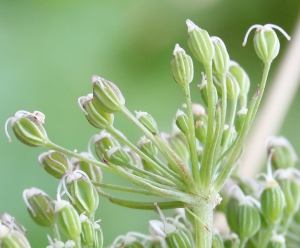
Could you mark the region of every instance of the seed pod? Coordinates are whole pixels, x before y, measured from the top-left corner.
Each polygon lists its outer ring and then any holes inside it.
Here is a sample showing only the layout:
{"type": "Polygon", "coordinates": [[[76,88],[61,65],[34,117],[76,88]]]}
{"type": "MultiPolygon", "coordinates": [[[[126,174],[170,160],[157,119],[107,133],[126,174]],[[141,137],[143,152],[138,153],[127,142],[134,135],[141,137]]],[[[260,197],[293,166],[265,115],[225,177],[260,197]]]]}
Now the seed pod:
{"type": "Polygon", "coordinates": [[[189,121],[187,116],[183,111],[179,110],[178,110],[176,114],[175,121],[175,122],[177,126],[183,134],[188,135],[189,135],[190,132],[188,123],[189,121]]]}
{"type": "Polygon", "coordinates": [[[9,141],[12,141],[8,133],[7,128],[8,123],[10,123],[12,127],[14,133],[18,140],[26,145],[34,147],[42,146],[48,142],[47,134],[42,124],[43,124],[45,119],[45,115],[39,111],[35,111],[32,113],[25,111],[16,112],[14,117],[10,117],[5,124],[5,129],[6,135],[9,141]]]}
{"type": "Polygon", "coordinates": [[[227,95],[228,101],[232,102],[238,99],[238,98],[240,91],[239,86],[236,80],[230,73],[226,73],[226,79],[227,95]]]}
{"type": "Polygon", "coordinates": [[[152,116],[146,112],[138,111],[136,111],[136,117],[142,124],[144,126],[152,133],[154,134],[158,134],[159,133],[158,128],[156,122],[152,116]]]}
{"type": "Polygon", "coordinates": [[[277,26],[272,24],[267,24],[263,26],[261,25],[255,25],[251,26],[249,30],[247,31],[243,44],[245,47],[248,36],[252,29],[256,28],[256,31],[254,37],[254,47],[256,52],[258,56],[264,63],[268,62],[269,63],[273,61],[277,55],[278,55],[280,46],[279,40],[273,28],[277,29],[289,40],[291,39],[290,38],[284,30],[277,26]]]}
{"type": "Polygon", "coordinates": [[[87,119],[91,125],[99,129],[105,129],[109,126],[113,125],[114,117],[114,115],[112,114],[107,113],[101,110],[101,109],[95,102],[93,98],[93,94],[89,94],[86,96],[81,97],[78,99],[78,103],[80,108],[84,113],[87,119]]]}
{"type": "Polygon", "coordinates": [[[174,80],[180,85],[184,87],[188,84],[193,80],[194,73],[193,62],[190,56],[186,54],[186,53],[177,43],[173,52],[173,57],[171,61],[171,68],[174,80]]]}
{"type": "Polygon", "coordinates": [[[295,165],[298,160],[298,158],[294,149],[290,143],[287,139],[283,137],[279,137],[271,136],[267,141],[267,151],[274,150],[273,154],[272,155],[272,164],[276,169],[283,168],[290,168],[295,167],[295,165]]]}
{"type": "Polygon", "coordinates": [[[245,122],[247,115],[247,113],[248,109],[242,108],[242,109],[238,111],[235,119],[235,129],[238,133],[242,130],[244,122],[245,122]]]}
{"type": "Polygon", "coordinates": [[[117,165],[127,167],[125,166],[130,165],[132,164],[132,160],[128,153],[123,149],[120,147],[113,147],[107,151],[107,160],[112,163],[117,165]]]}
{"type": "Polygon", "coordinates": [[[188,27],[188,33],[189,35],[188,44],[193,54],[196,58],[198,60],[202,63],[206,65],[212,63],[213,58],[215,53],[215,50],[212,42],[209,35],[206,30],[204,30],[195,25],[192,21],[188,20],[187,19],[186,23],[188,27]]]}
{"type": "Polygon", "coordinates": [[[65,155],[59,152],[51,150],[52,151],[45,152],[41,154],[38,158],[38,160],[41,166],[51,175],[56,178],[60,179],[66,174],[64,173],[69,173],[71,172],[73,168],[68,159],[65,155]]]}
{"type": "Polygon", "coordinates": [[[40,226],[51,227],[55,224],[55,215],[54,210],[51,204],[53,200],[44,192],[43,191],[36,188],[31,188],[23,191],[23,198],[25,203],[27,207],[28,212],[33,221],[40,226]]]}
{"type": "Polygon", "coordinates": [[[277,182],[275,180],[268,182],[264,190],[261,195],[260,199],[261,205],[261,209],[263,217],[268,221],[272,223],[275,223],[281,219],[284,207],[285,207],[286,203],[284,195],[280,187],[277,182]]]}
{"type": "Polygon", "coordinates": [[[144,136],[139,140],[138,145],[139,149],[148,156],[152,158],[156,156],[158,153],[158,148],[154,145],[152,141],[148,139],[144,136]]]}
{"type": "Polygon", "coordinates": [[[192,246],[190,241],[188,237],[183,230],[179,229],[176,229],[175,231],[171,233],[166,236],[166,242],[168,246],[168,247],[173,248],[191,248],[192,246]]]}
{"type": "Polygon", "coordinates": [[[80,213],[86,212],[85,213],[89,218],[95,212],[98,206],[99,202],[99,197],[96,189],[89,179],[85,177],[83,173],[79,171],[74,171],[72,174],[67,177],[66,182],[67,180],[68,189],[69,193],[72,198],[70,199],[74,205],[74,208],[80,213]]]}
{"type": "Polygon", "coordinates": [[[86,246],[90,246],[93,245],[95,237],[94,225],[92,222],[86,215],[82,214],[80,215],[81,227],[82,231],[80,237],[81,235],[81,240],[82,244],[86,246]]]}
{"type": "Polygon", "coordinates": [[[13,230],[9,230],[9,229],[7,226],[0,224],[0,236],[1,248],[31,248],[31,247],[26,237],[21,233],[17,231],[13,230]]]}
{"type": "Polygon", "coordinates": [[[113,147],[120,147],[120,143],[110,134],[104,130],[102,131],[101,131],[100,135],[96,135],[91,139],[94,139],[94,142],[95,152],[99,159],[102,160],[103,158],[108,159],[107,152],[107,150],[113,147]]]}
{"type": "Polygon", "coordinates": [[[79,216],[77,212],[73,206],[67,201],[63,200],[57,200],[59,201],[54,201],[55,204],[56,222],[59,228],[69,239],[76,240],[80,237],[81,229],[81,225],[79,216]]]}
{"type": "Polygon", "coordinates": [[[226,209],[225,213],[226,215],[227,222],[229,226],[231,231],[235,233],[238,231],[239,227],[237,221],[237,215],[239,204],[238,200],[234,198],[231,198],[228,203],[226,209]]]}
{"type": "MultiPolygon", "coordinates": [[[[208,105],[208,103],[207,84],[206,78],[203,72],[202,75],[202,83],[199,85],[198,86],[200,90],[200,92],[202,99],[204,102],[207,107],[208,105]]],[[[214,107],[217,103],[218,99],[218,92],[216,87],[214,83],[212,86],[213,91],[212,92],[213,101],[213,105],[214,107]]]]}
{"type": "Polygon", "coordinates": [[[92,248],[102,248],[103,246],[103,242],[104,242],[102,230],[100,227],[100,225],[96,222],[94,222],[94,227],[95,235],[94,242],[92,248]]]}
{"type": "Polygon", "coordinates": [[[109,113],[113,113],[121,110],[125,103],[125,99],[122,94],[118,87],[116,85],[109,81],[99,77],[99,76],[94,75],[92,78],[93,92],[93,97],[96,104],[102,111],[109,113]]]}
{"type": "Polygon", "coordinates": [[[213,43],[215,52],[213,60],[213,65],[212,70],[213,68],[213,73],[218,76],[218,75],[222,75],[226,73],[228,71],[229,67],[229,61],[230,61],[228,52],[224,43],[219,37],[217,37],[213,36],[215,37],[211,37],[211,39],[213,43]]]}

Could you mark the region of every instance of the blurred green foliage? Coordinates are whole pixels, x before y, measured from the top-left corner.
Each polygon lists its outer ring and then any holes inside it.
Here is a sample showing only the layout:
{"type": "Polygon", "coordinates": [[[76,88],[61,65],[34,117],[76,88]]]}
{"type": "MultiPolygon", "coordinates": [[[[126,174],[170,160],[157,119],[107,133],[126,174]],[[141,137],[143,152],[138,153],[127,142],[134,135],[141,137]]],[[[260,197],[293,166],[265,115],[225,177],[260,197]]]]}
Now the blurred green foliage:
{"type": "MultiPolygon", "coordinates": [[[[170,132],[172,120],[176,111],[183,103],[182,93],[179,86],[173,81],[169,65],[175,43],[178,43],[190,54],[187,44],[187,31],[185,20],[190,19],[210,34],[221,37],[227,46],[231,59],[238,61],[247,71],[251,79],[253,92],[261,77],[262,64],[255,54],[251,40],[244,49],[241,44],[247,29],[254,24],[275,23],[291,34],[300,11],[300,1],[278,0],[255,1],[251,0],[160,0],[144,1],[139,0],[115,1],[62,1],[54,0],[44,1],[32,0],[24,1],[0,0],[0,100],[1,108],[0,123],[4,124],[5,120],[17,111],[22,109],[30,111],[39,110],[46,114],[46,122],[45,127],[51,140],[67,148],[85,152],[89,137],[98,132],[88,124],[77,105],[77,97],[91,93],[91,75],[96,74],[117,84],[125,96],[127,107],[132,110],[142,110],[151,113],[156,119],[161,131],[170,132]]],[[[54,197],[58,181],[49,177],[38,165],[37,157],[44,149],[33,149],[20,144],[13,136],[13,144],[8,143],[3,132],[0,141],[0,212],[6,211],[15,217],[29,229],[28,237],[34,247],[46,247],[46,230],[38,227],[30,220],[21,197],[23,189],[35,186],[42,189],[54,197]]],[[[99,211],[97,217],[102,219],[101,223],[107,246],[117,235],[132,231],[147,232],[149,218],[158,218],[154,212],[126,209],[116,206],[101,198],[99,211]]],[[[299,110],[300,98],[298,94],[281,131],[291,141],[299,155],[300,148],[299,133],[299,110]]],[[[136,142],[141,135],[135,127],[121,116],[117,115],[115,125],[136,142]]],[[[202,69],[195,60],[196,71],[194,82],[191,87],[194,101],[200,102],[200,96],[196,85],[201,81],[200,73],[202,69]]],[[[121,185],[125,180],[105,172],[104,181],[121,185]]],[[[271,70],[271,78],[282,56],[287,41],[281,35],[282,49],[271,70]]],[[[115,194],[126,198],[123,194],[115,194]]],[[[133,199],[137,196],[129,196],[133,199]]]]}

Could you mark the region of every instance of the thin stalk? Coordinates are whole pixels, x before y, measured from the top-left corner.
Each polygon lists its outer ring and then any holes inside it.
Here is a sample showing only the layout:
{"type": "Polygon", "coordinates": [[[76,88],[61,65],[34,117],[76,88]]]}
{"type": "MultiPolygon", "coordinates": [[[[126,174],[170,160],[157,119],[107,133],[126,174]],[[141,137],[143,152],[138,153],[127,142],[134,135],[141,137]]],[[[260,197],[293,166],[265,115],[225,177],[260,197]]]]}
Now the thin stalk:
{"type": "Polygon", "coordinates": [[[200,184],[200,179],[198,161],[195,132],[194,121],[192,109],[192,105],[189,84],[186,84],[184,88],[183,86],[185,98],[186,103],[188,120],[189,134],[187,137],[189,145],[191,161],[192,168],[192,172],[195,183],[198,185],[200,184]]]}
{"type": "Polygon", "coordinates": [[[247,238],[243,238],[242,240],[241,238],[238,248],[244,248],[246,244],[248,239],[247,238]]]}
{"type": "Polygon", "coordinates": [[[94,186],[97,187],[109,189],[125,192],[135,193],[139,194],[150,195],[157,195],[152,192],[146,190],[140,189],[138,189],[127,187],[116,185],[100,183],[92,181],[91,181],[94,186]]]}
{"type": "Polygon", "coordinates": [[[159,160],[159,158],[155,156],[154,158],[153,156],[153,161],[155,161],[158,165],[169,173],[174,177],[178,179],[180,182],[184,183],[186,183],[181,181],[182,179],[182,178],[167,166],[159,160]]]}
{"type": "Polygon", "coordinates": [[[173,182],[181,188],[184,189],[187,187],[180,181],[180,177],[178,177],[175,173],[175,176],[174,177],[174,172],[165,166],[164,167],[160,166],[157,162],[149,157],[145,154],[133,144],[128,140],[126,136],[117,130],[112,126],[111,126],[107,128],[107,130],[108,131],[120,140],[135,152],[143,159],[150,164],[158,171],[164,176],[173,182]]]}
{"type": "MultiPolygon", "coordinates": [[[[156,208],[153,202],[138,202],[130,201],[123,199],[119,199],[121,198],[114,197],[98,189],[97,190],[98,194],[108,199],[109,199],[109,201],[120,206],[121,206],[134,209],[147,210],[156,210],[156,208]]],[[[157,202],[157,203],[161,209],[167,209],[182,208],[184,207],[184,203],[179,201],[171,201],[169,202],[157,202]]]]}
{"type": "Polygon", "coordinates": [[[260,248],[264,248],[267,247],[268,243],[269,242],[272,235],[272,231],[275,229],[275,225],[270,223],[267,226],[267,228],[261,231],[259,238],[258,244],[260,248]]]}
{"type": "Polygon", "coordinates": [[[246,136],[248,132],[253,120],[256,115],[257,111],[263,95],[268,75],[270,68],[271,62],[267,63],[265,63],[261,84],[258,91],[255,94],[250,104],[245,122],[243,126],[240,134],[238,138],[235,146],[233,150],[233,151],[228,159],[226,164],[218,177],[215,182],[213,192],[219,192],[222,187],[229,176],[236,161],[236,160],[239,156],[240,150],[244,142],[246,136]]]}
{"type": "Polygon", "coordinates": [[[51,228],[55,239],[58,239],[56,240],[61,241],[61,239],[58,227],[56,223],[54,223],[54,224],[51,228]]]}
{"type": "Polygon", "coordinates": [[[201,187],[207,194],[208,188],[207,188],[210,183],[208,180],[210,179],[205,176],[209,174],[209,170],[211,169],[211,165],[206,164],[208,154],[210,153],[212,143],[213,139],[214,125],[215,107],[213,101],[213,86],[212,69],[212,65],[211,63],[209,64],[205,64],[204,66],[206,74],[207,80],[207,84],[208,106],[208,118],[207,131],[207,135],[204,152],[203,157],[202,164],[200,168],[200,171],[201,187]]]}

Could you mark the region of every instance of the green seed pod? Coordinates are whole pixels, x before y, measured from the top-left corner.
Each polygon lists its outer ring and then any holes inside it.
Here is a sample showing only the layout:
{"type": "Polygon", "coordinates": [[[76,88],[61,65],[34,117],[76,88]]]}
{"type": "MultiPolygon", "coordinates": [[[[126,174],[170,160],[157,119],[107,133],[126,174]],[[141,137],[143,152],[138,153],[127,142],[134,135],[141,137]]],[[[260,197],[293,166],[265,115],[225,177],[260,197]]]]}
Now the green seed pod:
{"type": "Polygon", "coordinates": [[[42,124],[43,124],[45,119],[45,115],[39,111],[35,111],[32,113],[25,111],[16,112],[14,117],[10,117],[5,124],[5,133],[10,143],[11,139],[8,133],[7,128],[8,123],[10,123],[12,127],[14,133],[18,140],[26,145],[34,147],[42,146],[48,142],[47,134],[42,124]]]}
{"type": "Polygon", "coordinates": [[[240,241],[239,237],[235,234],[234,233],[229,236],[231,237],[229,237],[225,240],[224,241],[224,248],[238,248],[240,243],[240,241]]]}
{"type": "Polygon", "coordinates": [[[81,229],[80,217],[74,207],[67,201],[59,199],[60,200],[54,201],[55,204],[56,222],[59,228],[69,239],[76,240],[80,237],[81,229]]]}
{"type": "Polygon", "coordinates": [[[282,235],[273,234],[273,236],[271,238],[270,242],[268,243],[267,248],[286,248],[286,244],[284,236],[282,235]]]}
{"type": "Polygon", "coordinates": [[[108,156],[107,160],[112,163],[120,166],[124,166],[133,165],[132,160],[130,156],[125,150],[120,147],[113,147],[107,151],[107,156],[108,156]]]}
{"type": "Polygon", "coordinates": [[[101,110],[101,109],[95,102],[93,98],[93,94],[89,94],[86,96],[81,97],[78,99],[78,103],[80,108],[84,113],[87,119],[91,125],[99,129],[105,129],[109,126],[113,126],[114,116],[115,115],[107,113],[101,110]]]}
{"type": "Polygon", "coordinates": [[[139,149],[149,157],[152,158],[157,156],[158,152],[158,148],[154,145],[152,141],[148,139],[144,136],[139,140],[138,145],[139,149]]]}
{"type": "Polygon", "coordinates": [[[64,154],[61,153],[56,151],[50,150],[50,151],[42,153],[38,158],[38,160],[40,164],[46,171],[47,172],[54,177],[60,179],[66,174],[64,173],[68,173],[72,172],[72,165],[64,154]]]}
{"type": "Polygon", "coordinates": [[[235,119],[235,130],[239,133],[241,130],[242,132],[243,125],[246,119],[247,115],[247,113],[248,109],[244,108],[242,108],[242,109],[238,111],[235,119]]]}
{"type": "Polygon", "coordinates": [[[298,158],[292,146],[288,140],[286,138],[282,137],[277,137],[273,136],[268,139],[267,144],[267,148],[269,152],[272,148],[274,151],[272,155],[272,165],[276,168],[274,169],[285,168],[290,168],[295,167],[295,165],[298,160],[298,158]]]}
{"type": "Polygon", "coordinates": [[[80,237],[81,235],[81,241],[84,246],[89,246],[93,245],[95,237],[94,224],[86,215],[82,214],[80,215],[81,227],[82,231],[80,237]]]}
{"type": "Polygon", "coordinates": [[[176,114],[175,121],[175,122],[177,126],[183,134],[188,135],[189,135],[190,132],[188,123],[189,121],[187,116],[183,111],[179,110],[178,110],[176,114]]]}
{"type": "Polygon", "coordinates": [[[239,203],[237,199],[233,198],[231,198],[228,203],[225,212],[228,225],[229,226],[231,231],[235,233],[238,231],[239,227],[237,221],[237,216],[239,205],[239,203]]]}
{"type": "Polygon", "coordinates": [[[33,221],[40,226],[51,227],[55,224],[55,215],[54,210],[51,204],[53,200],[44,192],[43,191],[36,188],[31,188],[23,191],[23,199],[27,207],[28,212],[33,221]]]}
{"type": "Polygon", "coordinates": [[[213,68],[213,73],[218,76],[221,75],[225,74],[228,71],[229,67],[229,61],[230,61],[228,52],[224,43],[219,37],[214,37],[216,36],[210,38],[213,43],[215,52],[213,60],[213,65],[212,70],[213,68]]]}
{"type": "Polygon", "coordinates": [[[255,25],[251,26],[249,30],[247,31],[243,44],[245,47],[248,36],[252,29],[256,28],[256,31],[254,37],[254,47],[256,52],[258,56],[264,63],[268,62],[269,63],[273,61],[278,54],[279,53],[280,45],[279,40],[275,32],[272,28],[278,29],[282,34],[284,34],[287,39],[290,40],[290,38],[284,30],[277,26],[272,24],[267,24],[263,26],[261,25],[255,25]]]}
{"type": "Polygon", "coordinates": [[[285,207],[286,203],[284,195],[280,187],[277,182],[274,180],[268,182],[264,190],[261,195],[260,199],[261,205],[261,209],[263,217],[268,221],[272,223],[275,223],[281,219],[284,207],[285,207]]]}
{"type": "Polygon", "coordinates": [[[217,232],[215,231],[214,231],[212,239],[212,248],[224,248],[223,239],[218,230],[217,232]]]}
{"type": "Polygon", "coordinates": [[[227,95],[228,101],[233,102],[238,99],[239,93],[240,93],[240,89],[238,84],[236,80],[230,73],[226,73],[226,77],[227,95]]]}
{"type": "Polygon", "coordinates": [[[73,173],[69,175],[66,179],[70,196],[71,196],[70,199],[74,205],[74,208],[80,213],[86,212],[85,213],[89,218],[95,212],[98,206],[99,202],[99,197],[96,189],[89,179],[87,178],[86,177],[84,173],[80,171],[74,171],[73,173]]]}
{"type": "Polygon", "coordinates": [[[185,86],[190,83],[193,79],[194,73],[193,62],[190,56],[186,54],[186,53],[177,43],[173,52],[173,57],[171,61],[171,68],[174,80],[180,85],[183,87],[187,87],[185,86]]]}
{"type": "Polygon", "coordinates": [[[240,90],[239,98],[242,107],[246,108],[247,104],[247,96],[249,91],[250,85],[250,81],[249,77],[243,68],[237,63],[233,61],[230,61],[230,64],[229,71],[235,78],[239,86],[240,90]]]}
{"type": "Polygon", "coordinates": [[[122,94],[118,87],[116,85],[109,81],[99,77],[99,76],[94,75],[92,78],[93,92],[93,97],[96,104],[102,111],[109,113],[113,113],[121,110],[125,103],[125,99],[122,94]]]}
{"type": "MultiPolygon", "coordinates": [[[[101,183],[102,181],[102,173],[100,167],[94,165],[86,162],[85,161],[81,161],[76,158],[72,158],[70,162],[74,165],[73,166],[82,171],[86,173],[90,180],[94,182],[101,183]]],[[[81,153],[81,155],[83,155],[87,157],[91,157],[89,153],[81,153]]]]}
{"type": "MultiPolygon", "coordinates": [[[[202,83],[199,85],[198,86],[200,90],[200,92],[202,99],[204,102],[207,107],[208,105],[208,100],[207,87],[207,83],[206,78],[203,72],[202,74],[202,83]]],[[[212,88],[213,89],[212,93],[213,101],[213,106],[215,106],[217,104],[218,100],[218,92],[216,87],[214,83],[213,85],[212,88]]]]}
{"type": "Polygon", "coordinates": [[[197,121],[195,127],[195,133],[196,137],[199,141],[201,144],[205,144],[207,135],[207,125],[202,121],[197,121]]]}
{"type": "Polygon", "coordinates": [[[96,222],[94,222],[94,227],[95,235],[94,242],[92,248],[102,248],[103,246],[103,242],[104,242],[102,230],[100,227],[100,225],[96,222]]]}
{"type": "Polygon", "coordinates": [[[237,234],[239,235],[240,239],[247,239],[255,235],[259,229],[261,225],[260,216],[259,212],[252,203],[248,201],[249,202],[240,203],[237,210],[237,224],[238,230],[237,234]]]}
{"type": "Polygon", "coordinates": [[[186,23],[188,27],[188,33],[189,35],[188,44],[193,54],[196,58],[198,60],[202,63],[206,65],[211,64],[214,56],[215,52],[214,46],[207,31],[202,29],[195,25],[192,21],[188,20],[187,19],[186,23]]]}
{"type": "Polygon", "coordinates": [[[120,143],[110,134],[104,130],[102,131],[101,131],[100,135],[97,135],[93,136],[91,140],[94,140],[95,153],[101,161],[103,158],[108,159],[107,152],[107,150],[113,147],[120,147],[120,143]]]}
{"type": "Polygon", "coordinates": [[[29,248],[31,247],[27,239],[23,234],[19,232],[14,230],[10,230],[7,226],[0,224],[0,240],[1,248],[29,248]]]}
{"type": "Polygon", "coordinates": [[[166,242],[169,248],[191,248],[192,246],[190,241],[188,237],[184,231],[180,229],[176,229],[175,231],[169,234],[167,234],[166,238],[166,242]]]}
{"type": "Polygon", "coordinates": [[[159,133],[158,128],[156,122],[152,116],[146,112],[139,111],[135,111],[136,113],[136,117],[142,124],[144,126],[152,133],[154,134],[158,134],[159,133]]]}

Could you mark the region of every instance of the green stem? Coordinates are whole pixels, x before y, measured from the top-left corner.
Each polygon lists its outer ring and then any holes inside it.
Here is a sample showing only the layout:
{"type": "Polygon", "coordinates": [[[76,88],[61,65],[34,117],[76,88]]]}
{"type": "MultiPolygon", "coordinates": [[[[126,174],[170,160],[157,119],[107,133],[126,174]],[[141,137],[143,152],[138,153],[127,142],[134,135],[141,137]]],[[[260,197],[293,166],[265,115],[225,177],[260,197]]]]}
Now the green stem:
{"type": "Polygon", "coordinates": [[[246,244],[248,239],[246,238],[242,239],[241,238],[238,248],[244,248],[246,244]]]}
{"type": "Polygon", "coordinates": [[[187,187],[180,181],[180,177],[168,168],[165,165],[164,167],[160,166],[157,162],[149,157],[128,140],[126,136],[112,126],[111,126],[106,129],[110,132],[110,133],[116,137],[124,143],[136,153],[143,159],[150,164],[158,171],[164,176],[173,182],[180,188],[184,189],[187,187]]]}
{"type": "Polygon", "coordinates": [[[195,183],[198,185],[200,184],[200,178],[199,171],[198,158],[196,144],[194,121],[192,109],[192,105],[189,84],[186,84],[184,88],[183,86],[187,110],[188,122],[189,134],[187,137],[189,145],[191,161],[192,168],[192,172],[195,183]]]}
{"type": "Polygon", "coordinates": [[[268,74],[270,69],[270,64],[272,63],[266,63],[264,68],[261,85],[254,95],[250,103],[246,119],[239,136],[238,135],[237,141],[232,151],[227,160],[225,165],[219,175],[215,182],[213,187],[212,192],[216,193],[220,191],[228,177],[229,177],[238,157],[240,156],[240,152],[242,148],[245,138],[249,130],[253,120],[256,114],[263,95],[265,86],[266,84],[268,74]]]}
{"type": "Polygon", "coordinates": [[[54,224],[51,228],[55,239],[58,239],[56,240],[61,241],[61,239],[58,227],[56,223],[54,223],[54,224]]]}
{"type": "Polygon", "coordinates": [[[267,226],[267,228],[260,231],[259,239],[258,244],[260,248],[264,248],[267,247],[268,243],[269,242],[272,235],[272,231],[274,230],[275,226],[274,224],[269,223],[267,226]]]}
{"type": "MultiPolygon", "coordinates": [[[[120,206],[121,206],[134,209],[149,210],[156,210],[156,208],[154,204],[154,202],[138,202],[130,201],[123,199],[119,199],[121,198],[114,197],[102,191],[97,189],[98,194],[107,198],[111,202],[120,206]]],[[[179,201],[171,201],[169,202],[159,202],[157,203],[161,209],[167,209],[182,208],[184,207],[184,203],[179,201]]]]}
{"type": "Polygon", "coordinates": [[[211,169],[211,165],[208,165],[206,161],[208,156],[211,152],[211,148],[213,139],[214,128],[214,124],[215,108],[213,100],[213,86],[212,69],[212,65],[211,63],[209,64],[205,64],[204,66],[206,74],[207,79],[208,111],[207,136],[205,146],[202,163],[200,170],[201,187],[207,195],[209,192],[208,185],[210,185],[210,178],[207,178],[207,175],[209,175],[209,170],[211,169]]]}

